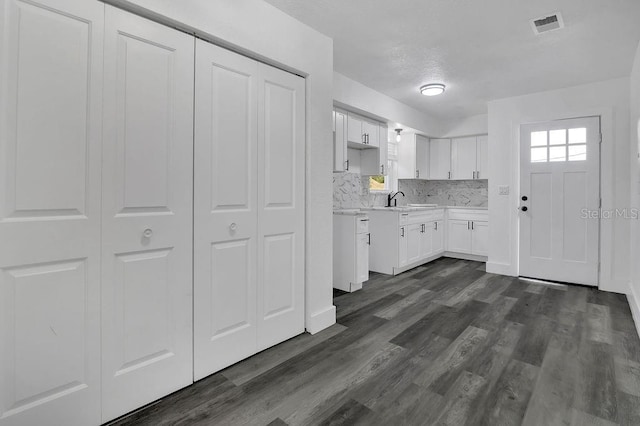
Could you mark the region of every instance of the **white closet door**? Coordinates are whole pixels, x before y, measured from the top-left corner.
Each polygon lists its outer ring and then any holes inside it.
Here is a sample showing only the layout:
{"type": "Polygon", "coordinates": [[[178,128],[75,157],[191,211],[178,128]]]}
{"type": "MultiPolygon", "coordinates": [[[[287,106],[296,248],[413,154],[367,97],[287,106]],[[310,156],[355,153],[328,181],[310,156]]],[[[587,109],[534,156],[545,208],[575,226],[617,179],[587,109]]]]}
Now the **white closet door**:
{"type": "Polygon", "coordinates": [[[84,425],[100,423],[100,330],[99,317],[100,245],[101,92],[102,85],[103,5],[95,1],[69,0],[48,0],[36,1],[0,0],[0,178],[0,425],[84,425]]]}
{"type": "Polygon", "coordinates": [[[257,62],[205,42],[197,41],[196,90],[196,106],[194,232],[194,375],[197,380],[251,355],[256,352],[257,189],[257,62]]]}
{"type": "Polygon", "coordinates": [[[109,420],[192,383],[192,203],[194,38],[117,9],[106,6],[104,115],[102,314],[103,370],[103,421],[109,420]]]}
{"type": "Polygon", "coordinates": [[[266,65],[259,64],[258,100],[258,175],[260,188],[258,192],[258,280],[257,297],[258,351],[304,332],[305,232],[304,228],[305,148],[305,82],[302,78],[266,65]]]}

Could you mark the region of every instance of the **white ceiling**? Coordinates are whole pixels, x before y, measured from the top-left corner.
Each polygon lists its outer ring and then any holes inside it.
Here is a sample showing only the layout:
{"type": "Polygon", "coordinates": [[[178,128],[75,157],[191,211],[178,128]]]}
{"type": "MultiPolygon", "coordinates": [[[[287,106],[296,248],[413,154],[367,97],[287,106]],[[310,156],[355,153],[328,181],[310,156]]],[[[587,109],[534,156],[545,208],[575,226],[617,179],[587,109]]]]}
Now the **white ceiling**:
{"type": "Polygon", "coordinates": [[[640,1],[636,0],[403,0],[265,0],[281,10],[334,39],[334,70],[437,118],[448,119],[486,113],[489,100],[554,89],[629,75],[635,51],[640,39],[640,1]],[[529,20],[557,11],[564,17],[565,28],[537,36],[533,33],[529,20]],[[448,87],[444,95],[430,98],[419,95],[418,87],[428,82],[444,82],[448,87]]]}

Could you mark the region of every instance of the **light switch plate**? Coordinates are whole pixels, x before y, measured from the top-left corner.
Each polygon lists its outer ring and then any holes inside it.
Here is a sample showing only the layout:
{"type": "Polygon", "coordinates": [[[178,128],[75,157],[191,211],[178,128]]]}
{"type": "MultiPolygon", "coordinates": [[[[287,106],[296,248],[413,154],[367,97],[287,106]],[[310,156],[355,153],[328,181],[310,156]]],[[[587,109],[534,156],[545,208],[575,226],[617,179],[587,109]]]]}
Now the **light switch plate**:
{"type": "Polygon", "coordinates": [[[509,186],[505,185],[501,186],[499,186],[499,195],[509,195],[509,186]]]}

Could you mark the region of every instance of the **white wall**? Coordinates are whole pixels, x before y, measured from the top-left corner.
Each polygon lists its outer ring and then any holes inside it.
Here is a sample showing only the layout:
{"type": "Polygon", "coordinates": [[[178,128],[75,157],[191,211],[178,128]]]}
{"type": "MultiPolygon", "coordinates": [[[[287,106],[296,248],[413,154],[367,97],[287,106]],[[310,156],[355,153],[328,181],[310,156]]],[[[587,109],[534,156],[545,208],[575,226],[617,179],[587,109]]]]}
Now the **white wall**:
{"type": "MultiPolygon", "coordinates": [[[[631,206],[635,208],[640,208],[640,160],[639,156],[640,148],[640,43],[635,56],[634,63],[630,79],[630,125],[631,139],[630,150],[630,160],[631,174],[630,178],[631,192],[631,206]]],[[[636,324],[640,335],[640,262],[637,261],[640,259],[640,221],[636,220],[631,223],[631,269],[630,273],[632,277],[629,296],[629,300],[636,324]]]]}
{"type": "MultiPolygon", "coordinates": [[[[601,157],[602,169],[602,191],[603,209],[609,209],[629,207],[629,77],[493,101],[489,103],[489,192],[490,240],[488,270],[497,273],[517,275],[519,164],[519,124],[593,115],[602,115],[603,144],[601,157]],[[502,185],[510,185],[510,196],[498,196],[498,188],[502,185]]],[[[629,279],[630,220],[602,220],[601,235],[601,262],[600,289],[627,294],[629,279]]]]}
{"type": "Polygon", "coordinates": [[[335,311],[332,294],[332,128],[333,43],[331,39],[303,24],[261,0],[106,0],[122,7],[158,20],[169,22],[186,30],[193,29],[202,37],[260,60],[306,76],[307,102],[307,155],[306,268],[306,329],[313,333],[335,323],[335,311]]]}
{"type": "Polygon", "coordinates": [[[333,99],[340,106],[359,112],[367,113],[388,122],[391,131],[395,125],[401,125],[422,133],[428,136],[438,137],[444,130],[442,122],[429,116],[428,115],[364,85],[339,73],[333,72],[333,99]]]}
{"type": "Polygon", "coordinates": [[[463,136],[482,135],[488,133],[488,114],[482,114],[449,121],[444,124],[444,132],[439,136],[443,138],[449,138],[463,136]]]}

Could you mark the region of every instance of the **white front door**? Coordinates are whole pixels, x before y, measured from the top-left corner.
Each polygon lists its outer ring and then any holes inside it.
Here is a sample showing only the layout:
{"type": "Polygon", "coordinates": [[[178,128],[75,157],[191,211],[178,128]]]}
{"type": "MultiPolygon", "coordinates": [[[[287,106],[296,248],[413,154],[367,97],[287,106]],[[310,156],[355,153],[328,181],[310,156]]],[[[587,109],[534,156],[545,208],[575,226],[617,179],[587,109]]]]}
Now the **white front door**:
{"type": "Polygon", "coordinates": [[[258,176],[259,181],[258,200],[258,240],[257,319],[258,351],[304,332],[305,234],[304,224],[305,212],[305,79],[264,64],[259,64],[258,95],[258,176]]]}
{"type": "Polygon", "coordinates": [[[598,282],[599,220],[587,216],[597,213],[599,205],[600,123],[598,116],[555,121],[521,126],[520,194],[519,274],[523,276],[595,286],[598,282]]]}
{"type": "Polygon", "coordinates": [[[97,1],[55,0],[30,1],[0,0],[0,152],[0,425],[87,425],[100,423],[100,223],[102,95],[103,4],[97,1]]]}
{"type": "Polygon", "coordinates": [[[103,187],[102,311],[103,421],[107,421],[192,383],[192,206],[194,38],[187,35],[120,10],[106,6],[104,113],[103,187]]]}
{"type": "Polygon", "coordinates": [[[194,377],[198,380],[255,353],[257,336],[256,313],[257,273],[257,97],[258,62],[211,44],[198,40],[196,54],[196,93],[194,219],[194,377]]]}

